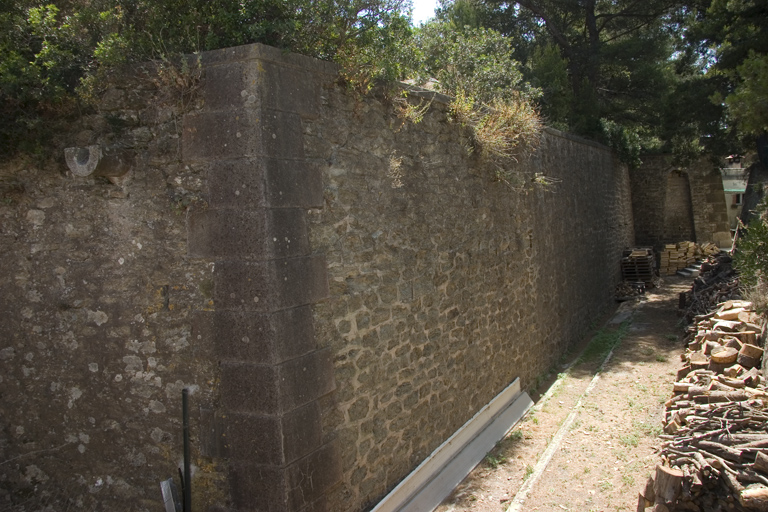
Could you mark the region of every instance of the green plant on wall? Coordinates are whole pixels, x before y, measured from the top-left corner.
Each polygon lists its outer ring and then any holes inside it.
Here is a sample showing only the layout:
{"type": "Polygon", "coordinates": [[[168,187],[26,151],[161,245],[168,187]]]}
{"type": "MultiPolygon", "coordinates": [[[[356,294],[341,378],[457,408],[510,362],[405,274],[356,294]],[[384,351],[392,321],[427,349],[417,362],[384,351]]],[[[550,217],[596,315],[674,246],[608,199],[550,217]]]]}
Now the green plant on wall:
{"type": "Polygon", "coordinates": [[[740,284],[744,288],[747,295],[761,311],[768,309],[768,200],[764,199],[756,210],[757,215],[753,219],[748,226],[741,226],[734,256],[734,263],[739,273],[740,284]]]}

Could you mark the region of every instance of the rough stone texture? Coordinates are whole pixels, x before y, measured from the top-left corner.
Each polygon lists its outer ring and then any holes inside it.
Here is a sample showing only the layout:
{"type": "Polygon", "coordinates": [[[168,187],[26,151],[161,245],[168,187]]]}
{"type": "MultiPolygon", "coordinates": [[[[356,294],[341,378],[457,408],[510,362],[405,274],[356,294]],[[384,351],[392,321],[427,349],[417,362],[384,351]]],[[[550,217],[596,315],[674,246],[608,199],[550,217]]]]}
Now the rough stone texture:
{"type": "Polygon", "coordinates": [[[310,239],[313,250],[326,255],[331,299],[314,306],[318,341],[333,349],[337,390],[324,409],[324,434],[341,438],[343,482],[328,499],[332,511],[358,511],[377,501],[517,376],[526,388],[555,362],[611,300],[618,277],[621,250],[634,243],[628,173],[607,149],[551,130],[544,134],[540,149],[516,168],[527,183],[516,191],[493,179],[493,170],[468,153],[466,135],[447,117],[447,106],[437,100],[419,125],[402,123],[385,102],[368,99],[359,100],[337,88],[323,92],[324,104],[318,120],[305,122],[305,154],[323,170],[325,207],[310,211],[310,239]],[[558,181],[547,188],[529,182],[536,171],[558,181]]]}
{"type": "Polygon", "coordinates": [[[667,155],[643,156],[643,165],[630,171],[636,241],[638,245],[659,247],[667,243],[675,243],[688,239],[699,243],[714,242],[723,247],[730,247],[731,240],[721,176],[718,169],[706,161],[701,161],[683,169],[671,165],[671,157],[667,155]]]}
{"type": "Polygon", "coordinates": [[[338,85],[333,66],[258,45],[204,53],[197,100],[185,113],[149,73],[108,90],[99,116],[83,120],[69,145],[120,143],[136,152],[135,168],[122,178],[73,178],[61,164],[54,169],[9,164],[2,167],[0,214],[3,295],[0,322],[0,508],[13,510],[68,509],[161,510],[159,482],[175,474],[180,458],[180,391],[192,387],[196,510],[294,512],[361,511],[381,497],[478,410],[518,376],[529,388],[611,302],[622,250],[634,242],[629,173],[606,148],[547,129],[539,149],[514,167],[515,190],[494,179],[493,167],[469,153],[466,132],[450,120],[444,99],[438,96],[418,126],[398,118],[392,104],[374,95],[362,98],[338,85]],[[556,181],[547,188],[532,183],[537,172],[556,181]]]}
{"type": "Polygon", "coordinates": [[[187,258],[186,219],[190,209],[202,207],[206,174],[179,161],[180,113],[175,98],[152,86],[152,77],[138,72],[107,91],[102,114],[78,120],[65,145],[123,144],[137,155],[131,172],[119,178],[73,177],[58,152],[58,161],[45,167],[33,162],[6,162],[0,165],[0,311],[0,510],[162,510],[159,482],[175,475],[181,456],[181,390],[191,388],[194,463],[197,467],[194,501],[201,507],[226,500],[225,469],[198,455],[199,407],[216,402],[218,371],[212,344],[195,342],[191,323],[196,311],[211,308],[213,269],[205,260],[187,258]]]}
{"type": "Polygon", "coordinates": [[[335,390],[331,350],[316,346],[310,306],[329,295],[324,255],[310,253],[305,211],[322,204],[322,183],[319,169],[305,160],[303,149],[302,116],[314,118],[322,83],[333,80],[326,64],[259,46],[209,52],[203,56],[206,73],[201,92],[207,103],[185,118],[181,149],[186,161],[207,168],[209,209],[189,215],[188,228],[189,256],[214,259],[213,288],[215,312],[200,312],[193,321],[201,340],[213,340],[216,353],[220,358],[220,400],[215,410],[205,416],[206,454],[216,460],[229,459],[230,506],[235,510],[288,511],[321,510],[327,490],[341,479],[335,440],[322,438],[320,400],[335,390]]]}

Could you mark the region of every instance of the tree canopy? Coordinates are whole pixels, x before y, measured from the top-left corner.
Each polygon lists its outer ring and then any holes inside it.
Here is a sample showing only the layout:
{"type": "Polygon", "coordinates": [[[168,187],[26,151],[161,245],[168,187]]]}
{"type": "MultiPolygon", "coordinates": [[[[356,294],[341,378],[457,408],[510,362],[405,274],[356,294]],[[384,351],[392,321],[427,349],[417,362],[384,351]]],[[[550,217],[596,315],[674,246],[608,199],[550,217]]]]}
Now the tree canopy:
{"type": "Polygon", "coordinates": [[[0,155],[41,146],[49,119],[73,113],[79,101],[77,93],[103,70],[127,62],[257,42],[340,63],[346,74],[366,84],[375,79],[434,79],[442,92],[467,95],[484,104],[506,99],[535,101],[547,124],[612,144],[628,162],[636,162],[641,151],[671,151],[683,160],[703,154],[722,155],[740,151],[746,137],[764,136],[768,128],[768,107],[766,103],[768,76],[768,2],[755,0],[442,0],[435,18],[419,28],[410,26],[409,0],[48,0],[0,0],[0,155]]]}

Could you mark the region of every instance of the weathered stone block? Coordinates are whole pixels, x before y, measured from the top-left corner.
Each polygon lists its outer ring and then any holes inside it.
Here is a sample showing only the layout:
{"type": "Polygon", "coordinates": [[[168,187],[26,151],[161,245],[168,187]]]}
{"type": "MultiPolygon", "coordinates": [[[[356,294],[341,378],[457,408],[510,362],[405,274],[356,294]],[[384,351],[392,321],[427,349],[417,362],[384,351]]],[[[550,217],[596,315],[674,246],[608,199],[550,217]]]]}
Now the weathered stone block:
{"type": "Polygon", "coordinates": [[[226,209],[209,209],[192,213],[188,218],[188,245],[190,256],[209,259],[222,258],[262,260],[300,256],[309,253],[304,211],[297,209],[261,209],[249,211],[226,209]]]}
{"type": "Polygon", "coordinates": [[[294,512],[299,509],[289,509],[287,493],[289,484],[285,477],[285,470],[278,467],[235,461],[230,464],[229,475],[232,501],[236,510],[245,510],[251,512],[294,512]]]}
{"type": "Polygon", "coordinates": [[[306,208],[319,208],[323,206],[323,190],[322,175],[318,166],[305,162],[299,163],[294,161],[274,160],[266,160],[266,202],[269,206],[277,208],[284,207],[300,206],[306,208]]]}
{"type": "Polygon", "coordinates": [[[220,160],[211,163],[208,172],[208,202],[212,208],[226,208],[251,209],[260,207],[289,208],[293,207],[312,208],[322,207],[323,201],[323,191],[322,176],[319,168],[313,164],[291,160],[258,158],[254,159],[220,160]]]}
{"type": "Polygon", "coordinates": [[[297,460],[320,447],[322,441],[320,411],[317,402],[311,402],[304,406],[281,415],[268,415],[227,411],[215,414],[209,413],[201,417],[201,429],[206,435],[201,437],[201,451],[205,456],[226,458],[260,464],[282,467],[297,460]]]}
{"type": "Polygon", "coordinates": [[[225,410],[250,413],[275,414],[280,411],[280,391],[278,385],[279,376],[277,367],[269,365],[261,365],[238,362],[221,362],[221,402],[225,410]]]}
{"type": "Polygon", "coordinates": [[[297,114],[271,109],[263,109],[262,114],[261,133],[264,155],[273,158],[296,160],[302,160],[304,156],[304,147],[301,117],[297,114]]]}
{"type": "Polygon", "coordinates": [[[225,361],[221,363],[221,388],[222,404],[226,410],[271,415],[280,414],[296,409],[333,391],[335,387],[329,349],[322,349],[283,363],[277,366],[225,361]]]}
{"type": "Polygon", "coordinates": [[[225,310],[272,311],[314,303],[328,296],[328,287],[324,257],[320,256],[274,260],[263,262],[222,261],[216,263],[214,274],[215,288],[214,295],[217,308],[225,310]]]}
{"type": "Polygon", "coordinates": [[[313,453],[295,463],[287,468],[286,477],[287,487],[289,492],[288,497],[289,510],[298,511],[310,506],[322,497],[328,489],[341,480],[342,470],[341,466],[340,449],[338,442],[334,441],[323,446],[313,453]]]}
{"type": "Polygon", "coordinates": [[[298,54],[285,52],[279,49],[261,44],[251,44],[205,52],[201,55],[203,65],[225,64],[240,61],[258,60],[279,63],[284,65],[297,67],[302,69],[332,76],[337,73],[337,66],[329,62],[322,61],[298,54]]]}
{"type": "Polygon", "coordinates": [[[263,101],[265,108],[272,108],[283,111],[296,113],[308,118],[316,118],[319,114],[321,103],[320,93],[321,89],[321,80],[328,77],[319,74],[310,69],[288,66],[282,63],[264,62],[262,65],[264,85],[263,90],[264,97],[263,101]]]}
{"type": "Polygon", "coordinates": [[[271,313],[260,313],[229,311],[200,311],[196,313],[193,323],[193,337],[198,344],[213,346],[216,355],[219,359],[268,364],[276,364],[307,353],[316,348],[315,344],[311,308],[307,305],[271,313]]]}
{"type": "Polygon", "coordinates": [[[296,408],[331,392],[335,389],[335,384],[331,350],[326,348],[286,362],[279,366],[280,390],[281,404],[284,411],[296,408]]]}
{"type": "Polygon", "coordinates": [[[226,110],[235,110],[243,108],[257,109],[262,107],[261,74],[257,66],[250,62],[232,62],[225,65],[206,67],[202,83],[202,93],[205,111],[226,110]]]}
{"type": "Polygon", "coordinates": [[[241,109],[239,110],[194,113],[185,115],[182,124],[182,154],[185,161],[190,163],[226,159],[231,159],[264,154],[263,135],[261,121],[255,111],[241,109]]]}
{"type": "Polygon", "coordinates": [[[301,407],[287,413],[282,418],[283,449],[284,463],[289,464],[319,448],[322,442],[322,424],[320,407],[317,401],[313,401],[301,407]]]}

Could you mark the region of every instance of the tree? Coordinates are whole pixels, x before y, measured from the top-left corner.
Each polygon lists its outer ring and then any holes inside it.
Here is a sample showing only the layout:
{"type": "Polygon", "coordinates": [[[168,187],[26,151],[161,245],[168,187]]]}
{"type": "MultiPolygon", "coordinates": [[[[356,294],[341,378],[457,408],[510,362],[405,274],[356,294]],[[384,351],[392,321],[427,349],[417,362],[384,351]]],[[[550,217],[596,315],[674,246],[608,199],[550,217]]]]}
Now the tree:
{"type": "Polygon", "coordinates": [[[545,53],[543,49],[549,46],[555,46],[565,63],[570,83],[571,108],[567,115],[559,108],[555,122],[567,122],[575,132],[598,138],[602,132],[601,118],[617,122],[640,133],[646,131],[658,121],[652,105],[658,105],[673,83],[672,70],[667,63],[672,53],[672,35],[668,27],[679,10],[679,2],[668,0],[653,0],[640,2],[635,0],[524,0],[509,3],[491,0],[504,24],[504,30],[533,35],[539,49],[531,53],[528,68],[532,70],[532,79],[542,81],[536,74],[556,63],[551,49],[545,53]],[[531,29],[532,21],[545,29],[545,33],[531,29]]]}
{"type": "Polygon", "coordinates": [[[44,146],[50,119],[59,118],[75,111],[78,87],[90,77],[98,77],[100,71],[128,61],[147,60],[249,43],[259,42],[323,59],[338,61],[357,76],[401,78],[404,72],[402,55],[410,50],[411,31],[408,0],[175,0],[0,0],[0,155],[11,155],[21,150],[29,152],[44,146]]]}

